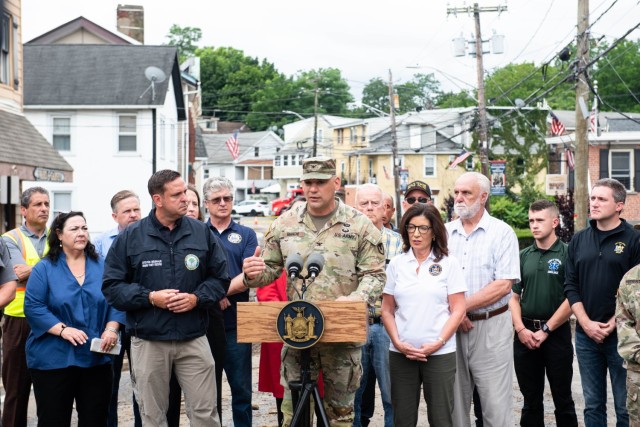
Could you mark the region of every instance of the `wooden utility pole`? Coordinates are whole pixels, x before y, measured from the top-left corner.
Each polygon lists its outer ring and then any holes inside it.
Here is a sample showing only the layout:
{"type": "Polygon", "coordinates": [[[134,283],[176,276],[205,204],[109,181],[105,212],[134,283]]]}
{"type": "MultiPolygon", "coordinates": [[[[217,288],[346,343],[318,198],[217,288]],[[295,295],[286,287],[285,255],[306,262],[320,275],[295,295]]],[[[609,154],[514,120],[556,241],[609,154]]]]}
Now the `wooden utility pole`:
{"type": "Polygon", "coordinates": [[[318,81],[316,78],[315,82],[314,97],[314,125],[313,142],[312,157],[316,157],[317,153],[317,143],[318,121],[318,81]]]}
{"type": "Polygon", "coordinates": [[[396,223],[398,227],[400,226],[401,214],[400,187],[400,178],[399,174],[400,172],[398,162],[398,151],[395,116],[394,93],[391,70],[389,68],[389,102],[391,126],[392,159],[393,166],[394,190],[394,195],[396,211],[396,223]]]}
{"type": "Polygon", "coordinates": [[[479,3],[474,3],[473,6],[469,6],[457,8],[447,8],[447,14],[468,13],[473,13],[475,24],[476,68],[477,74],[478,121],[478,134],[479,138],[478,145],[479,156],[481,161],[482,174],[489,178],[490,173],[489,169],[488,152],[488,136],[486,104],[484,86],[483,47],[481,34],[480,13],[485,12],[500,12],[508,10],[506,6],[479,7],[479,3]]]}
{"type": "Polygon", "coordinates": [[[587,223],[589,191],[588,174],[588,148],[587,133],[588,127],[585,115],[589,113],[582,110],[581,106],[588,106],[589,88],[586,80],[588,71],[587,65],[589,61],[589,35],[587,31],[589,26],[589,0],[578,0],[577,27],[577,56],[576,75],[577,79],[575,117],[576,121],[575,136],[576,148],[575,152],[574,201],[575,232],[585,228],[587,223]]]}

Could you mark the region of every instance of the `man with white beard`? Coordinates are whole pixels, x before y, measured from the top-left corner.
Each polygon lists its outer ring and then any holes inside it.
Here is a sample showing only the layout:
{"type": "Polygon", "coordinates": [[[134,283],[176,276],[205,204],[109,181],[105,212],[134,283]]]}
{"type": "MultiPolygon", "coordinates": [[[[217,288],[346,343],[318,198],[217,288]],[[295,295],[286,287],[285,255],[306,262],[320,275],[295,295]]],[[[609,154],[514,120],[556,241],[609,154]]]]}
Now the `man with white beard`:
{"type": "Polygon", "coordinates": [[[454,425],[464,427],[471,426],[469,415],[473,389],[477,388],[482,404],[482,416],[485,427],[514,425],[512,387],[513,363],[512,326],[508,306],[512,284],[520,282],[519,251],[518,242],[514,231],[505,223],[491,216],[484,208],[490,192],[490,181],[483,175],[476,172],[467,172],[457,179],[454,189],[454,209],[459,218],[447,224],[449,253],[460,261],[468,289],[466,296],[466,315],[459,326],[457,336],[457,368],[454,395],[454,425]]]}

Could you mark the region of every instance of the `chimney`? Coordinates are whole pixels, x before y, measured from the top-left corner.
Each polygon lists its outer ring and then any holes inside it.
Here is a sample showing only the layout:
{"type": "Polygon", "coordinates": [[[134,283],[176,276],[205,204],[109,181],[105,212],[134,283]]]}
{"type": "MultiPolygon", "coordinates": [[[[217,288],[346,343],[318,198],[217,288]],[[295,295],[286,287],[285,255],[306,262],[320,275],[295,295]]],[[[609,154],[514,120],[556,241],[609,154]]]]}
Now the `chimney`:
{"type": "Polygon", "coordinates": [[[133,5],[118,5],[117,10],[117,30],[122,33],[144,44],[144,11],[143,6],[133,5]]]}

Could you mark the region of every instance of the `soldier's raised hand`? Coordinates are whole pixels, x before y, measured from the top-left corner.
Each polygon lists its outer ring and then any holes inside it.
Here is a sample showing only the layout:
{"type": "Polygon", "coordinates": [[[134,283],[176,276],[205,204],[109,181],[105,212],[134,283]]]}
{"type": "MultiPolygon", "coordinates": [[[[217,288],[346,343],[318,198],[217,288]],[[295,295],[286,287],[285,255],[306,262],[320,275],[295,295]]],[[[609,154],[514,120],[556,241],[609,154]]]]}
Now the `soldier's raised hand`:
{"type": "Polygon", "coordinates": [[[250,257],[244,259],[243,264],[243,272],[248,279],[253,279],[263,272],[265,269],[265,263],[263,258],[261,258],[261,250],[260,246],[257,246],[254,255],[250,257]]]}

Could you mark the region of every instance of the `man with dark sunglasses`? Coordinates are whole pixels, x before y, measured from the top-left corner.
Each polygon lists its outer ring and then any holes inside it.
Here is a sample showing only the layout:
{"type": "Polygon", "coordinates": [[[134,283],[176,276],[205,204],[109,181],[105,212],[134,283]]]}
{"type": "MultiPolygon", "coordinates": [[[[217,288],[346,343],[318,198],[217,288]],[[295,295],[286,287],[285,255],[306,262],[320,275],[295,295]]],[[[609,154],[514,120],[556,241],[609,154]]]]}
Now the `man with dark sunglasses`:
{"type": "Polygon", "coordinates": [[[421,181],[414,181],[407,185],[405,192],[404,200],[402,202],[403,213],[407,211],[414,203],[432,203],[431,198],[431,191],[429,186],[425,183],[421,181]]]}

